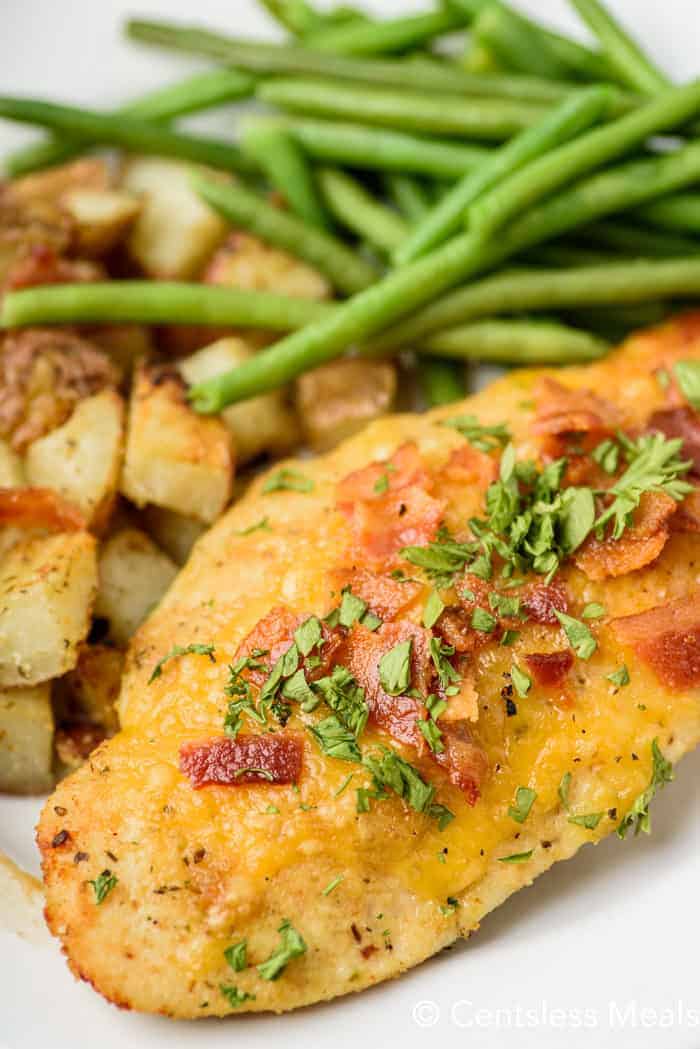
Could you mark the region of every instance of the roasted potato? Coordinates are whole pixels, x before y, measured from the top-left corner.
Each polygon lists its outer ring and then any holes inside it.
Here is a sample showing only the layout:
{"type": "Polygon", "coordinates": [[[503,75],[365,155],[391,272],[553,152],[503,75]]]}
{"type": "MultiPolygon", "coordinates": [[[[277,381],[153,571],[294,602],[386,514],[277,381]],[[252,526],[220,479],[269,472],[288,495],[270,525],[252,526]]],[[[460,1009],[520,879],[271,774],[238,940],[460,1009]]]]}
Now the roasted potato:
{"type": "Polygon", "coordinates": [[[31,687],[0,690],[0,791],[15,794],[37,794],[46,792],[53,787],[52,762],[54,723],[51,702],[50,685],[45,683],[31,687]]]}
{"type": "Polygon", "coordinates": [[[108,191],[111,182],[109,167],[104,159],[97,157],[86,157],[29,174],[13,180],[7,186],[8,195],[13,202],[27,208],[31,207],[43,216],[46,210],[60,205],[66,194],[78,190],[87,190],[95,192],[108,191]]]}
{"type": "Polygon", "coordinates": [[[119,645],[125,645],[136,629],[162,597],[177,573],[177,565],[152,542],[145,533],[137,529],[123,529],[112,536],[102,545],[99,558],[99,587],[95,604],[95,614],[106,619],[109,624],[109,637],[119,645]]]}
{"type": "Polygon", "coordinates": [[[204,274],[204,279],[207,283],[220,284],[251,290],[270,291],[293,297],[324,300],[332,297],[332,288],[328,281],[316,270],[304,262],[281,250],[268,245],[255,236],[237,230],[230,235],[213,257],[204,274]]]}
{"type": "Polygon", "coordinates": [[[139,213],[141,206],[139,200],[132,194],[122,191],[106,189],[76,188],[65,193],[61,199],[61,203],[73,223],[75,248],[78,252],[90,256],[100,256],[111,250],[125,235],[139,213]]]}
{"type": "Polygon", "coordinates": [[[61,679],[59,689],[61,701],[66,717],[76,722],[83,722],[98,727],[107,736],[113,735],[119,727],[116,705],[120,689],[124,658],[122,652],[113,646],[102,644],[83,644],[80,649],[76,667],[61,679]]]}
{"type": "Polygon", "coordinates": [[[178,566],[184,565],[196,540],[204,533],[205,527],[201,522],[191,517],[187,517],[162,507],[148,506],[143,513],[143,522],[147,532],[178,566]]]}
{"type": "MultiPolygon", "coordinates": [[[[299,427],[293,411],[288,405],[283,391],[277,390],[270,393],[255,397],[225,409],[220,416],[232,435],[237,463],[245,463],[263,453],[280,454],[286,452],[298,442],[300,435],[299,427]]],[[[219,340],[178,363],[180,372],[188,384],[194,384],[226,371],[251,357],[255,352],[246,341],[233,336],[219,340]]]]}
{"type": "Polygon", "coordinates": [[[125,459],[120,490],[139,507],[151,503],[209,523],[218,517],[230,497],[233,474],[233,457],[229,433],[222,420],[197,414],[187,404],[182,378],[174,369],[158,366],[142,366],[135,374],[131,397],[125,459]]]}
{"type": "Polygon", "coordinates": [[[328,450],[360,429],[369,422],[392,410],[397,390],[396,368],[390,362],[366,360],[358,358],[333,361],[301,376],[296,382],[296,401],[297,413],[307,441],[316,451],[328,450]]]}
{"type": "Polygon", "coordinates": [[[98,532],[105,526],[115,500],[123,453],[124,409],[122,398],[112,390],[105,390],[80,402],[67,422],[30,445],[25,460],[27,481],[31,486],[51,488],[82,511],[89,526],[98,532]]]}
{"type": "Polygon", "coordinates": [[[0,686],[34,685],[65,673],[76,664],[79,645],[87,636],[97,585],[96,542],[87,532],[76,531],[18,541],[7,551],[0,565],[0,686]]]}
{"type": "MultiPolygon", "coordinates": [[[[191,165],[171,160],[147,157],[135,157],[126,163],[120,189],[140,199],[141,209],[127,240],[128,251],[149,277],[164,279],[190,279],[198,275],[209,258],[227,234],[228,228],[225,222],[204,203],[190,185],[191,165]]],[[[221,178],[221,173],[209,173],[221,178]]]]}

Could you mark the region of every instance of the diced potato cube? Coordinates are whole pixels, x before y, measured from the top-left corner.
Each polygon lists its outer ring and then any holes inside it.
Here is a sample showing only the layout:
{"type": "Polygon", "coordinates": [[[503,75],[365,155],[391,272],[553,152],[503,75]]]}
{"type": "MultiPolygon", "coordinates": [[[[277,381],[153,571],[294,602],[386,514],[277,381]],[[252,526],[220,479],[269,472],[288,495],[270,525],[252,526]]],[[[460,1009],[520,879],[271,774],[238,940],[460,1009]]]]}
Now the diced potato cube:
{"type": "Polygon", "coordinates": [[[233,473],[233,456],[229,434],[221,419],[196,414],[187,404],[182,377],[173,369],[156,366],[140,368],[135,375],[131,397],[124,468],[121,481],[121,491],[140,507],[150,502],[209,523],[218,517],[230,497],[233,473]]]}
{"type": "Polygon", "coordinates": [[[52,759],[54,724],[51,704],[50,685],[46,683],[32,687],[0,690],[0,792],[15,794],[39,794],[49,791],[53,787],[52,759]]]}
{"type": "MultiPolygon", "coordinates": [[[[148,157],[136,157],[127,162],[122,179],[122,190],[141,198],[141,210],[130,232],[128,243],[130,253],[150,277],[165,279],[190,279],[196,277],[229,230],[224,220],[205,204],[190,185],[192,165],[171,160],[148,157]]],[[[206,172],[214,177],[222,177],[220,172],[206,172]]]]}
{"type": "Polygon", "coordinates": [[[93,256],[98,256],[109,251],[123,238],[139,213],[141,205],[137,198],[131,194],[122,191],[79,188],[68,191],[62,198],[62,204],[75,225],[76,248],[79,252],[93,256]]]}
{"type": "Polygon", "coordinates": [[[86,644],[81,647],[76,667],[60,681],[61,696],[66,707],[66,715],[74,721],[82,721],[101,728],[108,737],[118,731],[119,723],[116,706],[120,690],[124,659],[123,653],[117,648],[102,644],[86,644]]]}
{"type": "Polygon", "coordinates": [[[36,204],[42,208],[49,202],[53,203],[60,202],[66,193],[76,190],[106,191],[110,183],[110,176],[108,164],[104,159],[96,157],[87,157],[32,173],[13,180],[7,188],[12,200],[23,205],[36,204]]]}
{"type": "Polygon", "coordinates": [[[95,606],[95,614],[108,620],[110,637],[118,644],[125,645],[148,614],[158,603],[177,573],[177,567],[151,540],[146,534],[137,529],[124,529],[108,539],[101,548],[99,560],[99,588],[95,606]]]}
{"type": "Polygon", "coordinates": [[[205,530],[205,526],[199,521],[191,517],[187,517],[162,507],[147,506],[143,514],[143,518],[146,530],[156,542],[172,559],[179,566],[185,565],[194,544],[205,530]]]}
{"type": "Polygon", "coordinates": [[[301,376],[296,383],[296,402],[298,415],[307,439],[315,450],[327,450],[359,430],[369,422],[391,410],[396,396],[397,382],[395,367],[389,362],[349,358],[333,361],[301,376]]]}
{"type": "MultiPolygon", "coordinates": [[[[282,454],[299,442],[299,428],[293,410],[287,405],[283,391],[278,390],[256,397],[225,408],[220,417],[232,433],[237,462],[245,463],[263,453],[282,454]]],[[[179,370],[189,385],[193,385],[233,368],[253,356],[255,351],[243,340],[236,337],[230,337],[219,340],[178,363],[179,370]]]]}
{"type": "Polygon", "coordinates": [[[266,244],[261,239],[244,232],[235,230],[212,258],[204,276],[206,283],[221,284],[249,290],[270,291],[293,297],[324,300],[332,297],[332,287],[320,273],[306,263],[283,251],[266,244]]]}
{"type": "Polygon", "coordinates": [[[20,456],[15,452],[7,441],[0,439],[0,488],[12,488],[22,486],[25,482],[24,468],[20,456]]]}
{"type": "Polygon", "coordinates": [[[123,451],[124,409],[122,398],[111,390],[104,391],[80,401],[67,422],[31,444],[26,455],[26,475],[29,484],[36,487],[51,488],[82,511],[89,526],[97,530],[104,527],[115,501],[123,451]]]}
{"type": "Polygon", "coordinates": [[[0,565],[0,687],[35,684],[61,675],[71,669],[77,661],[78,645],[86,638],[97,585],[96,541],[88,533],[78,531],[19,541],[7,551],[0,565]]]}

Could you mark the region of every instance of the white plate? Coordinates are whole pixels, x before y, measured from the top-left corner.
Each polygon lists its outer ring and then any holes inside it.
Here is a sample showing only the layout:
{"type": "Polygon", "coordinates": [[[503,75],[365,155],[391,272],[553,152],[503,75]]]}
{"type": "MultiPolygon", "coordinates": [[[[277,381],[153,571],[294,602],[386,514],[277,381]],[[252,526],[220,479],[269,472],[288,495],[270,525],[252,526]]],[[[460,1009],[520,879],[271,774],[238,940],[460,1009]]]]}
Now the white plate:
{"type": "MultiPolygon", "coordinates": [[[[481,933],[395,982],[346,999],[279,1018],[260,1017],[181,1024],[119,1012],[70,976],[55,944],[40,948],[0,932],[0,1048],[10,1049],[73,1049],[78,1044],[110,1049],[216,1049],[241,1039],[247,1049],[275,1049],[295,1042],[309,1049],[388,1045],[424,1046],[427,1032],[444,1047],[470,1045],[470,1049],[548,1047],[615,1049],[695,1049],[700,1043],[700,995],[697,978],[697,857],[700,851],[700,799],[695,785],[700,771],[700,753],[682,763],[675,782],[654,804],[652,837],[622,842],[611,839],[556,867],[485,920],[481,933]]],[[[133,13],[204,22],[232,33],[270,34],[274,31],[251,0],[23,0],[0,0],[0,91],[105,106],[197,69],[196,62],[127,44],[118,36],[120,19],[133,13]]],[[[691,77],[700,69],[697,39],[700,20],[697,0],[614,0],[614,9],[627,18],[676,78],[691,77]]],[[[38,868],[32,833],[40,802],[0,798],[0,847],[29,869],[38,868]]],[[[575,24],[563,0],[530,0],[524,6],[568,30],[575,24]]],[[[383,16],[427,6],[427,0],[374,0],[373,8],[383,16]]],[[[0,153],[28,137],[23,130],[0,123],[0,153]]],[[[231,114],[198,120],[198,126],[225,129],[231,125],[231,114]]]]}

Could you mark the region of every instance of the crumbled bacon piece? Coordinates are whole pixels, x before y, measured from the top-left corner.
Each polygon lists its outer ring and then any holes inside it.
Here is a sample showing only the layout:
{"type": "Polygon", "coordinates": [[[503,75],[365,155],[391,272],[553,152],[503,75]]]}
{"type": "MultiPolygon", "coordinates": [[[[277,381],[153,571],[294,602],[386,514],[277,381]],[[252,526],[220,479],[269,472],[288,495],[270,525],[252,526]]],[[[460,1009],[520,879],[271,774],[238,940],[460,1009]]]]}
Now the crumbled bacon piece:
{"type": "Polygon", "coordinates": [[[471,727],[467,721],[459,720],[447,722],[441,719],[442,741],[445,748],[442,753],[433,755],[435,759],[446,771],[450,782],[464,793],[469,804],[474,805],[480,796],[480,788],[487,775],[489,766],[486,753],[474,737],[471,727]]]}
{"type": "Polygon", "coordinates": [[[696,474],[700,474],[700,414],[688,406],[665,409],[652,414],[647,423],[648,430],[662,432],[668,439],[681,438],[683,442],[683,456],[693,462],[693,470],[696,474]]]}
{"type": "Polygon", "coordinates": [[[574,557],[576,565],[591,579],[597,581],[612,577],[617,577],[642,568],[653,562],[661,553],[669,537],[670,531],[670,520],[676,512],[678,504],[667,493],[648,491],[643,494],[632,525],[626,529],[619,539],[609,537],[599,540],[592,533],[585,541],[574,557]]]}
{"type": "Polygon", "coordinates": [[[465,444],[453,450],[449,458],[438,474],[438,481],[470,486],[485,489],[498,477],[498,462],[496,458],[466,442],[465,444]]]}
{"type": "Polygon", "coordinates": [[[14,489],[0,488],[0,525],[12,525],[24,528],[45,528],[52,531],[67,532],[82,530],[86,527],[85,519],[79,510],[52,490],[41,488],[26,488],[14,489]]]}
{"type": "Polygon", "coordinates": [[[700,532],[700,488],[695,488],[693,492],[689,493],[679,505],[670,522],[671,532],[694,533],[700,532]]]}
{"type": "Polygon", "coordinates": [[[424,589],[423,584],[409,579],[403,581],[386,574],[372,571],[366,568],[353,567],[337,569],[332,575],[333,590],[340,591],[348,585],[353,594],[366,602],[370,611],[385,621],[393,620],[413,603],[424,589]]]}
{"type": "Polygon", "coordinates": [[[542,451],[544,459],[550,461],[565,456],[568,460],[564,484],[589,484],[598,487],[604,486],[606,476],[592,458],[590,454],[603,438],[615,432],[619,425],[619,414],[615,405],[587,389],[570,389],[548,377],[543,379],[538,392],[536,417],[533,424],[533,432],[542,438],[542,451]]]}
{"type": "Polygon", "coordinates": [[[671,688],[681,689],[700,686],[700,589],[684,597],[644,612],[612,620],[611,626],[618,641],[633,648],[641,660],[648,664],[662,683],[671,688]]]}
{"type": "Polygon", "coordinates": [[[337,652],[337,661],[348,669],[365,692],[371,722],[386,731],[397,741],[413,744],[423,749],[423,738],[416,725],[416,718],[424,718],[426,713],[423,701],[408,695],[390,696],[384,690],[380,681],[379,663],[383,656],[398,644],[411,638],[412,642],[411,659],[411,686],[424,695],[429,694],[432,671],[428,632],[406,620],[395,623],[386,623],[374,633],[360,625],[355,625],[337,652]]]}
{"type": "Polygon", "coordinates": [[[533,584],[524,589],[520,605],[530,621],[543,625],[559,626],[559,622],[554,610],[564,613],[568,612],[568,600],[566,592],[559,582],[548,584],[533,584]]]}
{"type": "Polygon", "coordinates": [[[190,780],[195,789],[210,785],[239,785],[255,783],[288,784],[297,783],[302,771],[303,743],[298,735],[266,734],[238,735],[236,739],[221,737],[204,741],[183,744],[180,749],[180,769],[190,780]]]}
{"type": "Polygon", "coordinates": [[[337,491],[338,509],[349,519],[358,553],[365,561],[384,566],[392,561],[403,547],[411,545],[425,545],[434,539],[444,514],[445,504],[427,493],[432,483],[425,470],[415,444],[402,445],[389,462],[371,464],[349,475],[339,483],[337,491]]]}
{"type": "MultiPolygon", "coordinates": [[[[299,625],[308,617],[294,613],[287,606],[276,606],[261,619],[238,647],[234,663],[247,657],[259,660],[252,653],[263,651],[265,655],[258,658],[265,667],[258,669],[246,669],[244,673],[247,679],[258,687],[262,686],[275,662],[288,650],[294,639],[294,634],[299,625]]],[[[335,652],[342,639],[342,633],[338,630],[329,628],[322,622],[323,643],[312,654],[320,660],[307,675],[310,681],[327,674],[333,662],[335,652]]],[[[302,666],[304,661],[302,656],[300,661],[302,666]]]]}
{"type": "Polygon", "coordinates": [[[554,687],[560,685],[573,665],[574,661],[572,651],[568,650],[548,653],[533,653],[525,655],[525,661],[532,673],[537,683],[545,687],[554,687]]]}

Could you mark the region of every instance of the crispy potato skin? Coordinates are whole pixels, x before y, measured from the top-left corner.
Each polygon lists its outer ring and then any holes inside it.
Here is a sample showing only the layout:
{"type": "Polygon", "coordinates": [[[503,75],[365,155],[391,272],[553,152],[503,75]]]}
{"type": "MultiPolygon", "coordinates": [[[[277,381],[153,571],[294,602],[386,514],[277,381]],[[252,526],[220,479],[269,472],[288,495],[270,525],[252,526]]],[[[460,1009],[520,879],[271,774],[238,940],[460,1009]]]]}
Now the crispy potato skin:
{"type": "MultiPolygon", "coordinates": [[[[445,831],[392,798],[358,816],[353,789],[368,782],[360,767],[324,757],[309,739],[299,791],[267,785],[193,790],[177,765],[181,743],[221,734],[227,665],[240,642],[272,607],[287,604],[296,614],[326,613],[333,604],[328,580],[350,544],[348,522],[335,508],[335,484],[353,470],[390,455],[406,440],[416,441],[429,468],[439,471],[462,438],[435,422],[458,411],[454,405],[425,416],[396,416],[380,420],[324,458],[292,464],[315,482],[313,493],[262,493],[264,478],[198,543],[185,570],[132,642],[120,703],[121,733],[102,747],[49,798],[38,828],[51,930],[61,938],[71,969],[117,1005],[184,1018],[232,1013],[219,985],[232,984],[254,996],[235,1011],[285,1010],[356,990],[397,975],[477,927],[485,914],[556,861],[611,832],[650,779],[650,742],[657,737],[664,755],[674,762],[700,740],[699,691],[670,691],[616,641],[607,619],[638,612],[687,593],[697,584],[689,565],[698,552],[697,535],[673,534],[657,561],[631,576],[593,582],[572,565],[563,574],[573,614],[590,600],[605,605],[609,617],[593,625],[600,647],[587,663],[578,659],[568,706],[534,689],[515,716],[506,718],[499,692],[512,659],[552,647],[555,628],[527,623],[513,648],[486,647],[474,655],[474,682],[480,699],[479,732],[493,771],[474,808],[437,773],[438,796],[457,816],[445,831]],[[309,949],[276,982],[264,982],[253,967],[274,950],[284,917],[303,934],[309,949]],[[214,643],[216,663],[198,655],[171,661],[152,685],[146,684],[155,663],[173,644],[214,643]],[[564,771],[572,771],[571,811],[604,813],[595,831],[571,824],[556,795],[564,771]],[[515,824],[506,811],[521,783],[537,790],[538,799],[525,825],[515,824]],[[234,974],[222,955],[226,947],[246,937],[251,968],[234,974]],[[118,884],[99,907],[88,882],[109,867],[118,884]],[[627,661],[635,691],[615,690],[604,676],[627,661]],[[498,858],[533,849],[529,862],[503,865],[498,858]],[[240,534],[265,515],[271,530],[240,534]],[[321,890],[339,874],[344,880],[327,896],[321,890]],[[57,848],[51,844],[63,828],[71,838],[57,848]],[[354,782],[336,798],[335,794],[350,771],[354,782]],[[460,907],[443,911],[448,896],[458,898],[460,907]],[[265,813],[271,801],[280,812],[265,813]],[[446,864],[436,859],[447,848],[446,864]]],[[[614,395],[625,427],[634,430],[664,403],[665,394],[653,373],[681,358],[700,357],[700,316],[692,315],[637,337],[602,364],[557,372],[558,381],[614,395]]],[[[534,456],[538,449],[532,430],[534,392],[543,372],[514,373],[459,407],[487,424],[508,420],[521,456],[534,456]]],[[[478,511],[484,490],[451,485],[446,520],[451,527],[478,511]]],[[[419,620],[422,602],[409,615],[419,620]]],[[[289,728],[303,731],[293,715],[289,728]]]]}

